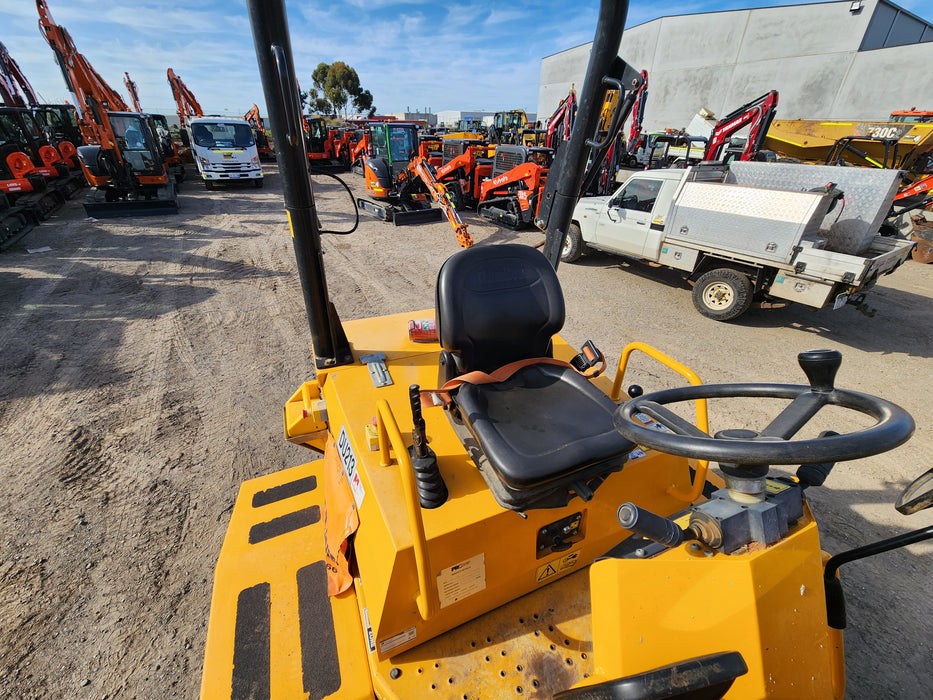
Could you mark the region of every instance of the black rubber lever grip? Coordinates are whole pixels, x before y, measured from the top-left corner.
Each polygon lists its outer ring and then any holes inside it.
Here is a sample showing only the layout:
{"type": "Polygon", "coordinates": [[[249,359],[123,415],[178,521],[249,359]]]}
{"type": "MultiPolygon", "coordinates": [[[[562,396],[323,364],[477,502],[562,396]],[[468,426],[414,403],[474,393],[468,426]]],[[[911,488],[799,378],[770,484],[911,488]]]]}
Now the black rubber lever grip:
{"type": "Polygon", "coordinates": [[[685,538],[684,530],[673,521],[641,508],[630,502],[621,505],[617,511],[617,515],[620,525],[624,528],[664,546],[672,548],[681,544],[685,538]]]}

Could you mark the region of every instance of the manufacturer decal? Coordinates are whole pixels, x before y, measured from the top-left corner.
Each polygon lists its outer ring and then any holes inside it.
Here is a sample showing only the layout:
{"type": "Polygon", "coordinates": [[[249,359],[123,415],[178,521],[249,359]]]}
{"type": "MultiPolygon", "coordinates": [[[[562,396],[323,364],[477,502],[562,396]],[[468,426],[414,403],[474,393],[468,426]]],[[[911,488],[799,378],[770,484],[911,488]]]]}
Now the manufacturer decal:
{"type": "Polygon", "coordinates": [[[446,607],[486,588],[485,573],[485,556],[483,552],[466,560],[440,571],[437,577],[437,588],[441,608],[446,607]]]}

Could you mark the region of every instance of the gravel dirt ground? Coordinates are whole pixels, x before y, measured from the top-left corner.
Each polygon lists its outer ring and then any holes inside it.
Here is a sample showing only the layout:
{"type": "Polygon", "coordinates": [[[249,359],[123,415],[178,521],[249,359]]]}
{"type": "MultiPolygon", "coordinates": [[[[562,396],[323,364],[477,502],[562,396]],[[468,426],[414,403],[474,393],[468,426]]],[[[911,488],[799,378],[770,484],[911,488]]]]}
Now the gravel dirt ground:
{"type": "MultiPolygon", "coordinates": [[[[305,461],[309,452],[283,440],[281,405],[313,371],[309,334],[275,165],[270,165],[265,188],[206,191],[195,181],[182,184],[179,215],[90,221],[76,200],[0,257],[0,598],[0,695],[11,698],[193,698],[198,694],[214,566],[240,481],[305,461]]],[[[933,522],[933,510],[905,518],[892,507],[902,488],[932,464],[933,266],[910,262],[881,282],[868,298],[869,309],[752,311],[736,323],[722,324],[703,318],[692,307],[689,288],[675,273],[595,253],[558,270],[568,303],[564,337],[576,346],[591,337],[614,364],[628,341],[643,340],[687,364],[707,382],[754,381],[805,382],[794,356],[801,350],[829,347],[844,353],[837,385],[889,398],[913,413],[918,428],[912,441],[890,453],[837,466],[824,487],[808,492],[828,551],[835,552],[933,522]]],[[[933,547],[927,542],[844,567],[850,626],[846,633],[849,698],[933,698],[931,635],[933,547]]],[[[324,237],[328,285],[343,320],[431,308],[436,270],[458,247],[447,223],[401,228],[366,218],[352,236],[324,237]]],[[[711,405],[712,428],[762,426],[779,408],[761,401],[711,405]]],[[[325,228],[352,225],[352,206],[340,187],[325,178],[315,184],[325,228]]],[[[468,213],[464,216],[478,245],[540,242],[540,233],[499,230],[468,213]]],[[[634,361],[631,378],[650,392],[676,380],[642,356],[634,361]]],[[[861,424],[848,414],[829,414],[838,431],[861,424]]],[[[358,191],[363,179],[351,174],[345,178],[358,191]]]]}

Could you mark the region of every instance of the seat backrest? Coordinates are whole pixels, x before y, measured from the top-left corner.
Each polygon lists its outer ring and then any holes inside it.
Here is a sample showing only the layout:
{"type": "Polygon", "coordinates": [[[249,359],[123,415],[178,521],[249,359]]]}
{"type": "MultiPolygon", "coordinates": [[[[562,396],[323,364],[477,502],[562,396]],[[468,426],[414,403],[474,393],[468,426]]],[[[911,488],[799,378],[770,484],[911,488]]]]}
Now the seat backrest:
{"type": "Polygon", "coordinates": [[[516,244],[472,246],[453,255],[441,266],[436,291],[436,318],[440,344],[456,359],[460,373],[476,370],[490,372],[517,360],[552,356],[551,338],[562,328],[565,317],[564,301],[556,273],[541,252],[529,246],[516,244]]]}

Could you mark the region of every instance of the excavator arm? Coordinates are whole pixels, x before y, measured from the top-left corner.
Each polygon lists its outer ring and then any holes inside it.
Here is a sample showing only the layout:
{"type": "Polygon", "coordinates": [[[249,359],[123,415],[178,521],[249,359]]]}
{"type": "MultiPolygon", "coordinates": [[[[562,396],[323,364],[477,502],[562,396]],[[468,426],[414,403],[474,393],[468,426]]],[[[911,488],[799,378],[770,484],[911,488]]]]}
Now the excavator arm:
{"type": "Polygon", "coordinates": [[[252,126],[263,131],[264,127],[259,110],[258,105],[254,104],[250,110],[244,115],[244,119],[252,126]]]}
{"type": "Polygon", "coordinates": [[[202,108],[192,92],[185,84],[175,73],[172,68],[167,68],[167,78],[171,88],[176,103],[180,126],[186,126],[188,117],[204,117],[202,108]]]}
{"type": "Polygon", "coordinates": [[[55,23],[44,0],[36,0],[40,30],[54,53],[67,87],[74,97],[74,104],[79,113],[81,131],[86,142],[100,144],[102,148],[112,149],[117,159],[122,163],[122,155],[115,146],[115,134],[107,114],[108,110],[129,112],[129,108],[116,91],[111,88],[77,49],[67,30],[55,23]]]}
{"type": "Polygon", "coordinates": [[[441,207],[454,230],[459,245],[463,248],[473,247],[473,237],[468,233],[467,226],[460,218],[444,183],[438,181],[432,172],[431,167],[425,154],[419,153],[409,163],[409,171],[420,178],[429,191],[433,198],[441,207]]]}
{"type": "Polygon", "coordinates": [[[549,118],[546,124],[546,135],[545,146],[552,149],[557,150],[559,142],[569,140],[576,112],[576,93],[572,84],[568,96],[564,98],[549,118]]]}
{"type": "Polygon", "coordinates": [[[762,144],[775,115],[778,102],[778,92],[773,90],[746,104],[719,120],[712,132],[704,158],[706,160],[720,160],[731,136],[748,125],[750,132],[739,160],[753,160],[761,148],[762,144]]]}
{"type": "Polygon", "coordinates": [[[642,138],[644,113],[648,94],[648,71],[642,70],[640,74],[643,82],[636,92],[635,99],[632,109],[632,123],[629,132],[627,147],[629,153],[634,152],[642,138]]]}
{"type": "Polygon", "coordinates": [[[17,107],[36,107],[39,102],[36,94],[23,72],[2,43],[0,43],[0,95],[6,105],[17,107]],[[20,89],[25,95],[25,100],[20,93],[20,89]]]}
{"type": "Polygon", "coordinates": [[[124,83],[132,100],[134,111],[141,114],[142,110],[139,100],[136,83],[132,81],[127,71],[124,74],[124,83]]]}

